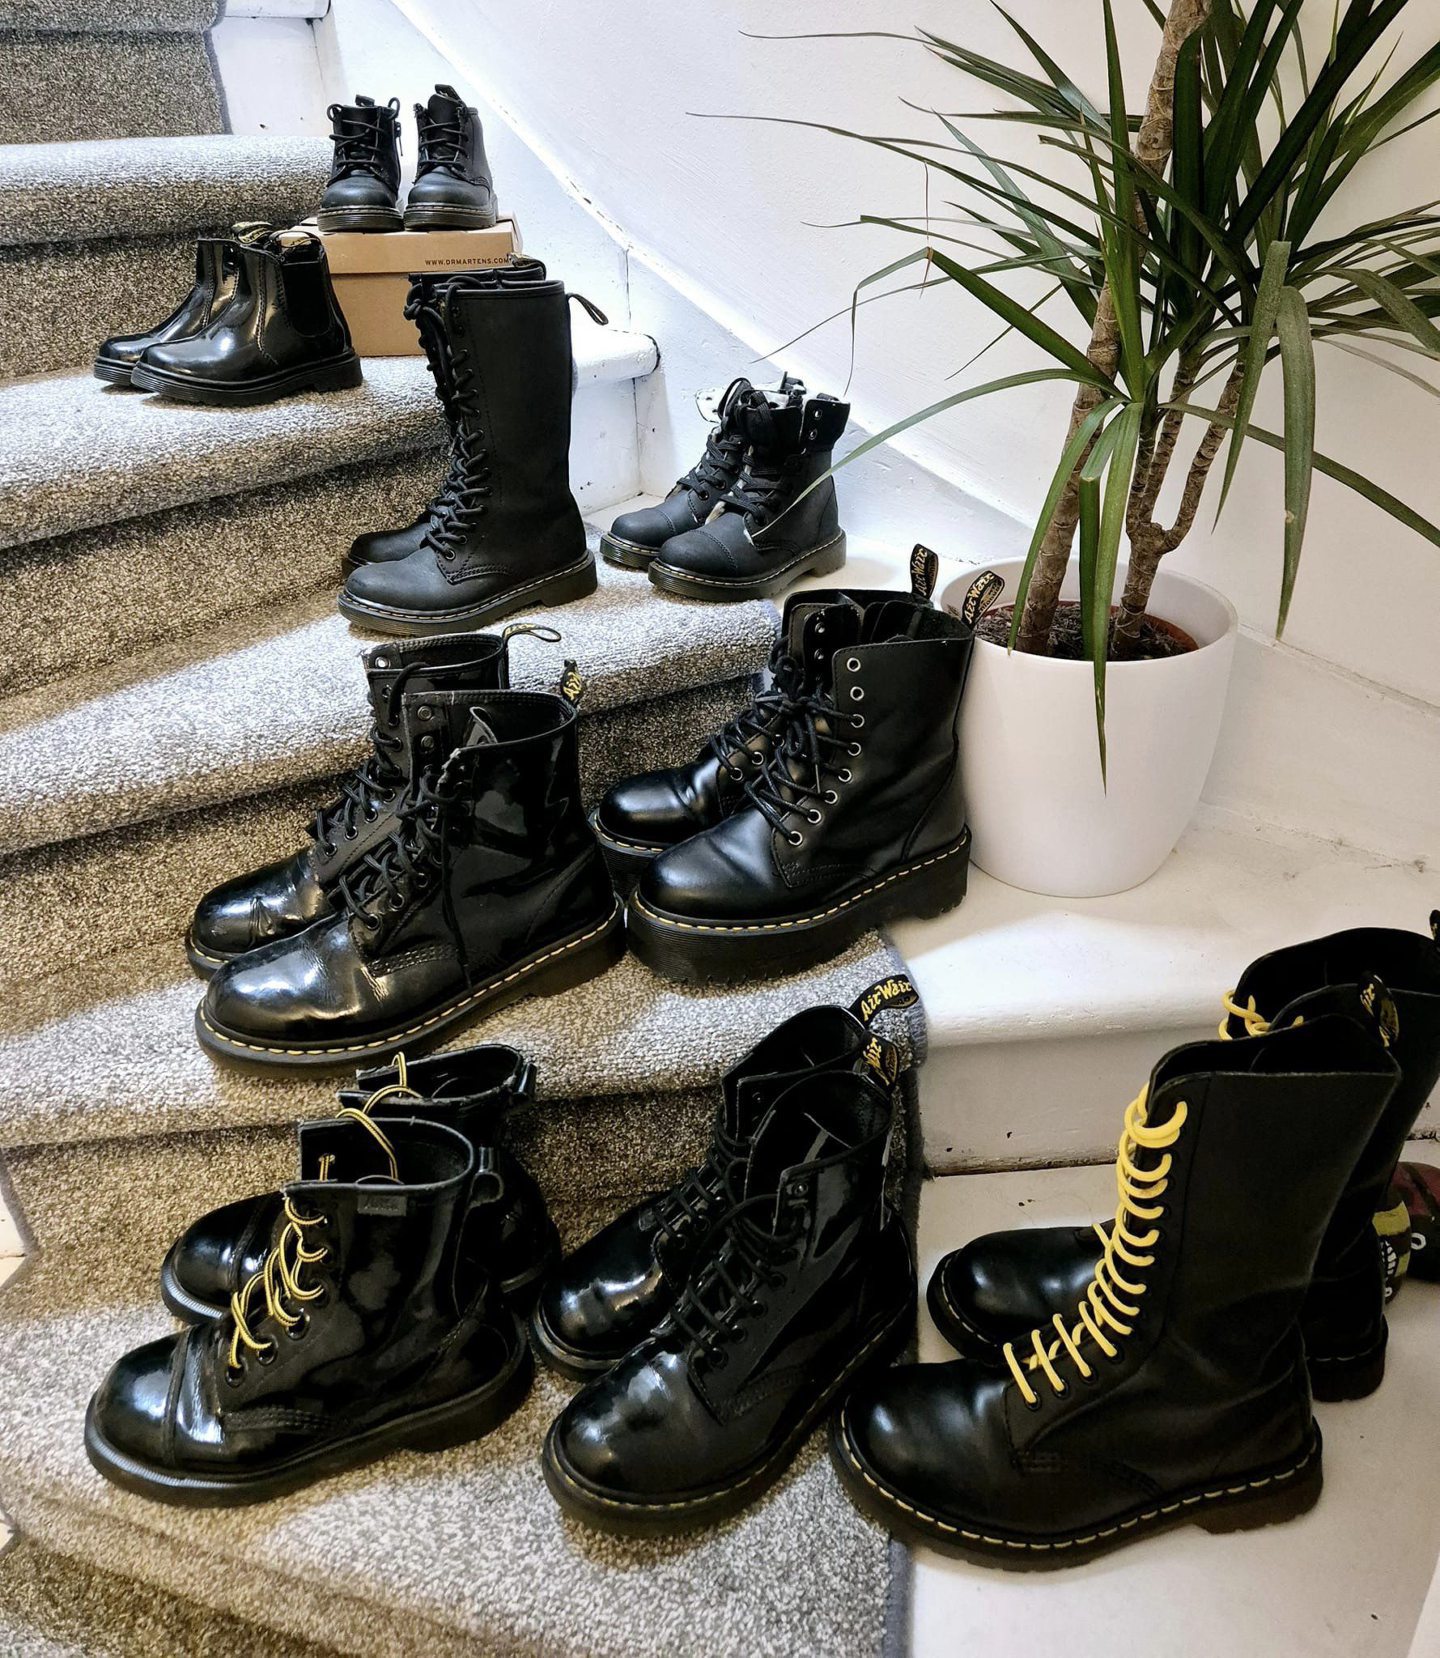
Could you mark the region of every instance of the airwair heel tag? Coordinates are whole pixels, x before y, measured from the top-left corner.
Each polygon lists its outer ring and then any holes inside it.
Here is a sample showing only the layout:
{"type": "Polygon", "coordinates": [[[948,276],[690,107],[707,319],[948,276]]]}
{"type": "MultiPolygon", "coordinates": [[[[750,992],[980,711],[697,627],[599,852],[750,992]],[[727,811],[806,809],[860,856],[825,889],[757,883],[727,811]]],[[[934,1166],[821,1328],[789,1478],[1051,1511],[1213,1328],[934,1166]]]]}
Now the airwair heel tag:
{"type": "Polygon", "coordinates": [[[1359,987],[1359,998],[1361,1005],[1374,1021],[1384,1044],[1388,1048],[1392,1047],[1399,1035],[1399,1022],[1398,1011],[1391,995],[1384,983],[1376,975],[1370,975],[1362,981],[1359,987]]]}
{"type": "Polygon", "coordinates": [[[984,570],[973,580],[965,595],[960,612],[962,620],[973,629],[998,600],[1005,587],[1005,580],[992,570],[984,570]]]}
{"type": "Polygon", "coordinates": [[[893,1008],[905,1008],[918,1004],[918,994],[907,975],[895,974],[874,983],[856,998],[849,1009],[855,1018],[868,1027],[879,1012],[893,1008]]]}
{"type": "Polygon", "coordinates": [[[938,580],[939,570],[939,560],[937,554],[923,545],[916,543],[910,556],[910,570],[911,592],[914,598],[927,601],[932,598],[938,580]]]}
{"type": "Polygon", "coordinates": [[[1430,926],[1433,939],[1440,944],[1440,908],[1431,912],[1430,919],[1430,926]]]}
{"type": "Polygon", "coordinates": [[[587,685],[575,661],[566,659],[559,687],[559,695],[573,707],[577,707],[582,699],[587,685]]]}

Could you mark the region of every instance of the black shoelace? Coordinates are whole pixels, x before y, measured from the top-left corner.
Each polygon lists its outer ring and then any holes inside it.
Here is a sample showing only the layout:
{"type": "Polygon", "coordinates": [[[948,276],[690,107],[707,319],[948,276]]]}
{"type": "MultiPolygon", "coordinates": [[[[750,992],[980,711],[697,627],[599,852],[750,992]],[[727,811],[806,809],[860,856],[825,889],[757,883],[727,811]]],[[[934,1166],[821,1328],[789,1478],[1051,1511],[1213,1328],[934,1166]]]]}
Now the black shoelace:
{"type": "Polygon", "coordinates": [[[358,923],[375,942],[389,925],[432,889],[443,866],[447,809],[452,799],[443,771],[436,777],[422,779],[385,840],[338,880],[334,897],[337,909],[358,923]]]}
{"type": "Polygon", "coordinates": [[[750,515],[762,527],[768,525],[784,506],[783,495],[787,492],[790,476],[784,456],[767,456],[752,450],[740,476],[723,498],[723,505],[750,515]]]}
{"type": "Polygon", "coordinates": [[[416,105],[418,141],[417,177],[439,167],[458,166],[463,161],[464,129],[463,120],[458,114],[452,117],[437,117],[429,113],[424,106],[416,105]]]}
{"type": "MultiPolygon", "coordinates": [[[[450,470],[435,505],[425,541],[445,563],[452,562],[467,536],[487,510],[486,502],[491,493],[491,470],[481,428],[459,416],[450,470]]],[[[452,397],[458,412],[464,409],[466,398],[476,381],[476,370],[468,358],[451,353],[452,397]]]]}
{"type": "Polygon", "coordinates": [[[716,1207],[726,1199],[729,1174],[745,1155],[746,1147],[730,1138],[721,1127],[704,1161],[673,1187],[655,1199],[642,1223],[657,1234],[657,1240],[678,1235],[697,1226],[714,1222],[716,1207]]]}
{"type": "Polygon", "coordinates": [[[728,1344],[741,1334],[748,1319],[766,1314],[765,1291],[782,1287],[800,1230],[799,1223],[777,1230],[758,1222],[772,1219],[777,1201],[774,1193],[763,1193],[736,1202],[715,1222],[711,1236],[714,1251],[692,1279],[671,1315],[675,1327],[713,1369],[723,1368],[728,1359],[728,1344]]]}
{"type": "Polygon", "coordinates": [[[790,722],[783,738],[746,786],[747,797],[774,829],[786,835],[792,845],[802,844],[803,832],[788,826],[787,817],[801,811],[812,824],[820,821],[822,805],[834,804],[838,796],[830,781],[849,782],[849,772],[843,761],[860,753],[860,744],[848,734],[863,723],[863,716],[839,714],[828,692],[815,690],[793,699],[790,722]]]}
{"type": "Polygon", "coordinates": [[[738,461],[745,449],[745,441],[742,434],[727,431],[724,427],[716,427],[707,436],[705,450],[701,458],[678,482],[677,487],[706,497],[722,496],[732,483],[738,461]]]}
{"type": "MultiPolygon", "coordinates": [[[[379,106],[373,110],[351,109],[344,114],[340,130],[331,134],[334,147],[332,180],[362,172],[380,176],[382,169],[382,139],[386,118],[394,113],[386,106],[379,106]]],[[[333,124],[340,117],[343,105],[331,104],[327,112],[333,124]]],[[[397,152],[399,145],[398,130],[396,136],[397,152]]]]}
{"type": "Polygon", "coordinates": [[[427,365],[435,382],[435,391],[453,435],[445,474],[438,490],[426,510],[432,525],[438,524],[445,514],[455,490],[462,482],[465,458],[458,441],[459,418],[453,389],[446,386],[440,359],[431,345],[431,339],[443,339],[444,320],[438,305],[419,288],[415,286],[408,296],[404,308],[404,316],[415,323],[422,340],[427,346],[427,365]]]}
{"type": "Polygon", "coordinates": [[[773,645],[769,665],[771,683],[754,697],[751,703],[708,740],[708,748],[720,766],[735,781],[745,783],[746,775],[731,756],[748,752],[752,766],[759,767],[763,762],[764,754],[747,746],[756,737],[772,737],[788,721],[801,685],[802,665],[789,651],[784,640],[780,639],[773,645]]]}

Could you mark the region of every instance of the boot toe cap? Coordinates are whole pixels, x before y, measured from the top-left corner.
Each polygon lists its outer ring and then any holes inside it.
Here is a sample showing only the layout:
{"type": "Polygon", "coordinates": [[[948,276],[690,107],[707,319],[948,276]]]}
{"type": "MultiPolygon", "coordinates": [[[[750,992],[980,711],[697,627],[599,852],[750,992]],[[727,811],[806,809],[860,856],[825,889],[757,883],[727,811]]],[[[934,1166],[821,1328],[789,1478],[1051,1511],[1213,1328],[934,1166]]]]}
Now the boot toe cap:
{"type": "Polygon", "coordinates": [[[251,949],[260,941],[256,926],[256,902],[253,894],[238,881],[224,884],[204,896],[196,908],[191,925],[191,941],[206,953],[223,958],[233,957],[251,949]]]}
{"type": "Polygon", "coordinates": [[[731,818],[666,850],[645,869],[636,889],[636,899],[657,915],[695,922],[740,923],[766,919],[775,899],[768,882],[757,881],[754,865],[739,842],[761,837],[756,826],[731,818]]]}
{"type": "Polygon", "coordinates": [[[969,1512],[984,1481],[980,1467],[971,1465],[970,1449],[986,1443],[990,1403],[997,1403],[1006,1384],[958,1361],[942,1365],[903,1365],[884,1372],[852,1392],[841,1413],[839,1443],[851,1465],[857,1463],[883,1486],[919,1506],[951,1512],[969,1512]],[[971,1396],[977,1386],[986,1397],[971,1396]]]}
{"type": "Polygon", "coordinates": [[[323,952],[310,950],[304,934],[263,946],[221,967],[209,982],[202,1010],[208,1022],[222,1032],[253,1039],[271,1039],[290,1043],[324,1035],[325,1019],[321,999],[328,1000],[323,952]]]}
{"type": "Polygon", "coordinates": [[[429,546],[423,545],[397,558],[362,563],[346,578],[343,595],[360,606],[395,611],[419,612],[442,610],[456,602],[453,588],[441,576],[437,556],[429,546]]]}
{"type": "Polygon", "coordinates": [[[648,507],[619,515],[612,523],[609,534],[617,540],[648,548],[658,549],[677,534],[675,528],[659,507],[648,507]]]}
{"type": "Polygon", "coordinates": [[[412,525],[394,529],[366,532],[354,538],[349,551],[349,557],[353,563],[362,564],[391,562],[408,556],[420,546],[429,518],[421,518],[412,525]]]}
{"type": "Polygon", "coordinates": [[[206,1310],[217,1316],[225,1310],[232,1294],[250,1274],[264,1266],[264,1244],[271,1230],[260,1211],[268,1211],[272,1220],[276,1204],[265,1199],[242,1199],[214,1210],[191,1224],[177,1238],[166,1259],[164,1274],[168,1289],[197,1313],[206,1310]]]}
{"type": "Polygon", "coordinates": [[[130,1351],[114,1364],[92,1400],[90,1419],[94,1429],[109,1448],[137,1461],[163,1467],[167,1461],[173,1375],[179,1337],[169,1336],[130,1351]]]}
{"type": "Polygon", "coordinates": [[[702,527],[670,537],[663,545],[662,563],[687,575],[722,580],[732,578],[740,573],[739,564],[734,554],[724,541],[707,527],[702,527]]]}
{"type": "Polygon", "coordinates": [[[670,847],[698,832],[706,826],[697,820],[676,790],[673,777],[667,772],[654,772],[626,779],[612,787],[603,798],[597,813],[597,824],[607,834],[617,839],[649,847],[658,846],[670,847]]]}

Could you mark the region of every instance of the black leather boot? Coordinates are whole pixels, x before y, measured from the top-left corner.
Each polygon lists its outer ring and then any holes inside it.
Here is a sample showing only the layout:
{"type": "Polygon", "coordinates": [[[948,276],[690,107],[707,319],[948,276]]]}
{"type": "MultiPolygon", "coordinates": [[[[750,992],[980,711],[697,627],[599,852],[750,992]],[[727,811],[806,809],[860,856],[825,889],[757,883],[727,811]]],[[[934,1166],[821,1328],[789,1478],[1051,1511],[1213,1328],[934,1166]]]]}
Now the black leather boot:
{"type": "MultiPolygon", "coordinates": [[[[1383,1378],[1387,1337],[1383,1251],[1373,1223],[1414,1122],[1440,1079],[1440,947],[1433,936],[1380,928],[1350,930],[1271,953],[1252,964],[1228,998],[1220,1032],[1228,1038],[1243,1038],[1324,1010],[1355,1008],[1363,983],[1375,972],[1390,990],[1399,1019],[1391,1050],[1403,1074],[1383,1117],[1350,1175],[1323,1240],[1301,1316],[1314,1397],[1329,1401],[1365,1397],[1383,1378]]],[[[990,1233],[943,1257],[930,1280],[926,1299],[939,1331],[963,1354],[985,1364],[1001,1365],[1003,1345],[1075,1304],[1106,1244],[1107,1228],[1045,1227],[990,1233]]]]}
{"type": "Polygon", "coordinates": [[[900,1537],[1010,1567],[1067,1565],[1189,1520],[1213,1531],[1243,1529],[1293,1517],[1313,1505],[1321,1488],[1320,1437],[1313,1420],[1299,1313],[1322,1236],[1349,1172],[1379,1121],[1399,1073],[1373,1024],[1324,1015],[1243,1043],[1201,1043],[1171,1051],[1127,1112],[1116,1172],[1121,1197],[1110,1245],[1075,1311],[1007,1347],[1001,1372],[967,1362],[897,1368],[858,1387],[843,1407],[831,1442],[836,1468],[856,1505],[900,1537]]]}
{"type": "Polygon", "coordinates": [[[748,449],[741,477],[723,497],[718,511],[699,527],[670,538],[649,565],[651,583],[665,591],[696,599],[736,600],[777,595],[802,576],[828,574],[843,567],[846,555],[833,478],[824,477],[832,465],[832,451],[849,421],[849,405],[821,393],[810,400],[777,409],[769,400],[748,400],[736,412],[748,449]]]}
{"type": "Polygon", "coordinates": [[[146,1498],[183,1506],[233,1506],[275,1497],[399,1449],[439,1450],[480,1437],[498,1426],[525,1398],[533,1371],[522,1323],[501,1299],[476,1235],[474,1151],[464,1137],[440,1123],[371,1117],[353,1111],[299,1128],[300,1179],[284,1191],[282,1218],[262,1271],[246,1281],[225,1317],[190,1327],[127,1354],[111,1370],[89,1405],[84,1436],[91,1462],[107,1479],[146,1498]]]}
{"type": "Polygon", "coordinates": [[[781,1095],[761,1123],[728,1191],[730,1207],[715,1224],[683,1294],[661,1326],[607,1374],[586,1384],[552,1425],[542,1454],[546,1481],[563,1510],[597,1529],[631,1535],[670,1535],[718,1520],[747,1506],[782,1474],[815,1424],[864,1366],[887,1359],[910,1338],[914,1313],[914,1280],[907,1242],[884,1197],[884,1167],[893,1110],[886,1090],[857,1073],[839,1072],[809,1077],[781,1095]]]}
{"type": "Polygon", "coordinates": [[[442,514],[415,551],[391,562],[363,564],[348,576],[338,603],[343,614],[368,630],[405,634],[444,632],[479,626],[528,606],[560,604],[595,591],[595,566],[569,482],[572,362],[569,313],[564,284],[547,279],[536,261],[456,276],[437,289],[437,304],[457,423],[455,468],[442,514]]]}
{"type": "Polygon", "coordinates": [[[253,406],[304,391],[324,392],[360,386],[364,376],[331,285],[324,247],[318,238],[299,231],[280,231],[256,242],[237,243],[237,281],[228,305],[203,330],[191,336],[148,347],[131,374],[132,385],[181,401],[227,407],[253,406]]]}
{"type": "MultiPolygon", "coordinates": [[[[358,1073],[354,1087],[340,1091],[341,1106],[388,1117],[403,1112],[419,1121],[442,1122],[460,1132],[474,1148],[477,1166],[470,1199],[474,1215],[472,1243],[479,1247],[504,1299],[523,1314],[528,1312],[540,1280],[558,1258],[558,1236],[534,1180],[502,1142],[505,1115],[534,1098],[534,1067],[513,1049],[493,1044],[408,1062],[400,1054],[395,1066],[358,1073]]],[[[160,1278],[162,1299],[175,1317],[192,1322],[221,1317],[246,1281],[262,1270],[283,1215],[284,1193],[267,1193],[227,1203],[194,1222],[175,1241],[163,1262],[160,1278]]]]}
{"type": "Polygon", "coordinates": [[[485,229],[496,224],[496,205],[490,168],[485,152],[482,127],[475,107],[467,106],[453,88],[438,84],[427,103],[414,105],[418,143],[417,174],[408,194],[403,223],[407,230],[448,228],[485,229]]]}
{"type": "Polygon", "coordinates": [[[804,382],[785,374],[776,393],[762,391],[743,378],[735,379],[721,397],[717,410],[717,423],[708,435],[703,455],[660,503],[619,515],[601,538],[601,553],[611,564],[644,570],[668,539],[701,526],[740,479],[748,440],[741,410],[750,403],[772,401],[781,409],[793,403],[804,406],[804,382]]]}
{"type": "Polygon", "coordinates": [[[720,982],[792,972],[836,955],[867,930],[901,916],[938,916],[964,897],[970,851],[959,766],[958,714],[974,636],[970,623],[905,598],[856,610],[837,606],[809,619],[804,630],[804,654],[821,673],[814,688],[797,701],[784,740],[746,785],[747,803],[719,824],[663,853],[643,872],[628,909],[629,938],[636,954],[659,974],[688,981],[720,982]]]}
{"type": "Polygon", "coordinates": [[[228,1059],[262,1066],[335,1068],[365,1062],[381,1053],[436,1042],[450,1026],[533,994],[555,994],[602,972],[624,952],[619,906],[580,801],[574,705],[560,694],[504,692],[405,693],[403,717],[407,730],[433,729],[435,760],[404,804],[389,835],[340,878],[331,897],[336,913],[221,968],[195,1015],[201,1045],[228,1059]]]}
{"type": "Polygon", "coordinates": [[[611,1368],[654,1330],[675,1306],[751,1152],[756,1133],[776,1102],[805,1076],[843,1072],[869,1073],[888,1087],[898,1073],[896,1051],[868,1028],[879,1011],[913,1005],[917,998],[907,978],[897,976],[871,987],[848,1008],[817,1005],[785,1020],[723,1077],[722,1102],[705,1159],[670,1189],[633,1206],[566,1258],[543,1285],[531,1321],[532,1340],[539,1357],[563,1375],[582,1380],[611,1368]]]}
{"type": "MultiPolygon", "coordinates": [[[[749,706],[712,737],[692,762],[623,779],[607,792],[592,819],[600,845],[618,885],[628,889],[658,855],[722,821],[748,802],[745,785],[757,774],[788,727],[798,697],[813,689],[827,656],[825,642],[829,636],[825,612],[830,606],[862,611],[869,605],[902,600],[897,591],[857,590],[807,591],[787,597],[765,684],[749,706]],[[808,662],[805,657],[804,632],[813,617],[814,644],[808,662]]],[[[928,606],[939,567],[934,554],[918,546],[912,556],[912,602],[928,606]]]]}
{"type": "Polygon", "coordinates": [[[319,811],[309,829],[309,843],[291,855],[221,884],[201,898],[186,938],[186,953],[193,966],[206,975],[250,950],[301,931],[320,918],[332,915],[331,895],[338,881],[391,833],[406,785],[434,763],[432,734],[425,728],[407,731],[402,720],[404,693],[503,689],[509,685],[508,636],[481,633],[374,646],[363,657],[372,712],[369,753],[359,767],[345,779],[339,797],[319,811]]]}
{"type": "Polygon", "coordinates": [[[354,106],[332,103],[328,108],[334,147],[332,170],[317,213],[317,224],[322,231],[399,231],[402,227],[402,216],[397,203],[400,180],[400,131],[398,98],[381,105],[365,95],[357,95],[354,106]]]}

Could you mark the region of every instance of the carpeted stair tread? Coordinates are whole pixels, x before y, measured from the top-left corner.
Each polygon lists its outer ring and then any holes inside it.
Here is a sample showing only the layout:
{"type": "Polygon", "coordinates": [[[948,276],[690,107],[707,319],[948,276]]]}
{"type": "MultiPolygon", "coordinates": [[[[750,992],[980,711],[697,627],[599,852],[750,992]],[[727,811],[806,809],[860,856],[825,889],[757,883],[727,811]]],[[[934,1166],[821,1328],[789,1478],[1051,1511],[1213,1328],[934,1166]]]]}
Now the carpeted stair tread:
{"type": "Polygon", "coordinates": [[[105,32],[162,33],[197,33],[212,27],[223,10],[223,0],[0,0],[0,29],[64,33],[105,32]]]}
{"type": "MultiPolygon", "coordinates": [[[[201,33],[35,32],[0,30],[0,89],[0,144],[27,145],[126,139],[183,139],[220,132],[225,124],[224,104],[205,37],[201,33]]],[[[98,6],[92,28],[104,28],[103,9],[98,6]]]]}
{"type": "MultiPolygon", "coordinates": [[[[222,801],[341,771],[360,751],[369,722],[359,658],[363,642],[337,614],[329,594],[321,592],[215,630],[205,640],[180,640],[84,678],[57,682],[0,704],[0,851],[7,852],[95,832],[200,804],[222,801]]],[[[598,711],[760,671],[777,626],[773,608],[763,601],[712,608],[658,595],[642,574],[602,566],[600,590],[586,600],[532,615],[565,636],[559,645],[524,636],[511,647],[516,685],[555,685],[566,657],[576,659],[587,681],[584,709],[598,711]]]]}
{"type": "Polygon", "coordinates": [[[0,245],[164,236],[224,226],[238,220],[264,218],[291,223],[312,212],[329,172],[333,149],[326,138],[248,136],[212,133],[193,136],[105,138],[87,142],[11,143],[0,151],[0,245]]]}

